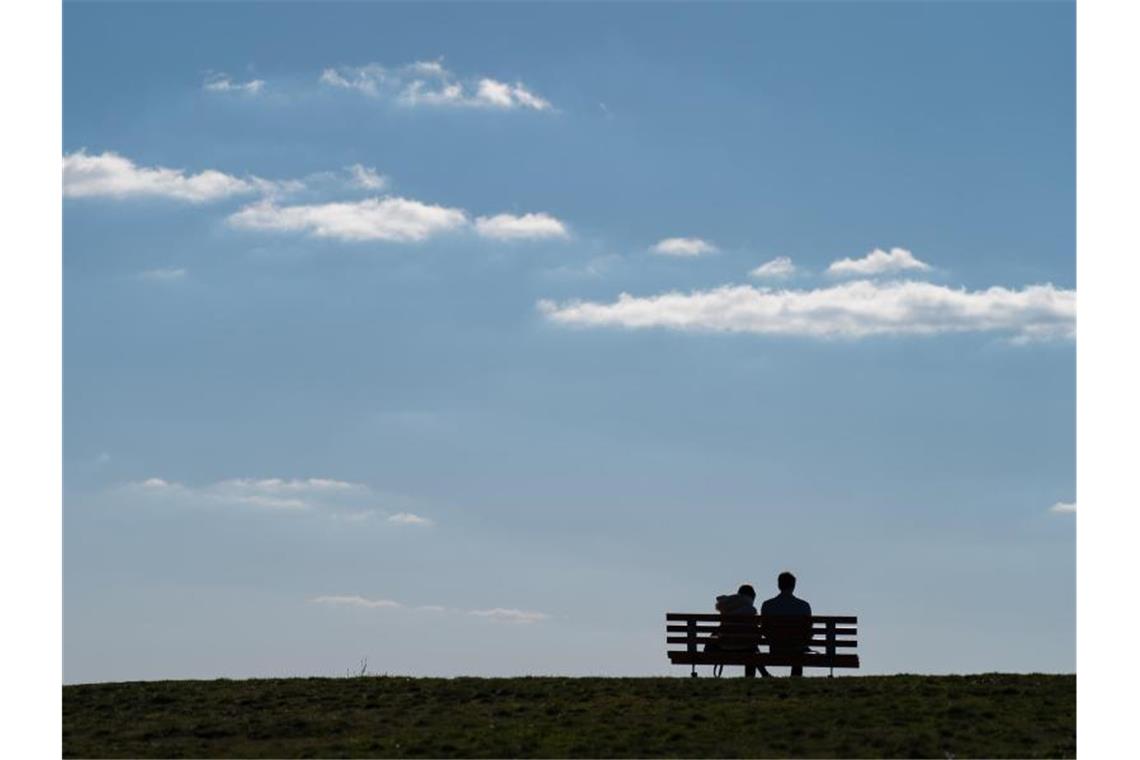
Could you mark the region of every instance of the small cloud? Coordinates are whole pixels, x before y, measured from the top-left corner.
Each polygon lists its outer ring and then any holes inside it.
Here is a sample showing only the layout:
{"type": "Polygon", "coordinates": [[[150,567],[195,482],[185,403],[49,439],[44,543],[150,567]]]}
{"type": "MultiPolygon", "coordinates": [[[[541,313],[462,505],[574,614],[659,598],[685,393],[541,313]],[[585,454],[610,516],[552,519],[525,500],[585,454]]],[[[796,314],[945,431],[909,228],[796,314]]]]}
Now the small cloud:
{"type": "Polygon", "coordinates": [[[356,595],[333,595],[329,596],[320,596],[309,600],[314,603],[338,606],[351,606],[374,609],[379,608],[402,608],[401,604],[395,601],[384,599],[370,599],[356,595]]]}
{"type": "Polygon", "coordinates": [[[351,184],[358,188],[370,190],[378,190],[387,186],[388,182],[386,177],[378,174],[374,168],[364,166],[358,163],[346,168],[351,177],[351,184]]]}
{"type": "Polygon", "coordinates": [[[429,526],[433,525],[433,521],[429,519],[412,513],[404,512],[400,512],[387,517],[387,521],[394,524],[402,525],[429,526]]]}
{"type": "Polygon", "coordinates": [[[488,78],[484,78],[479,81],[475,98],[476,104],[502,108],[527,108],[540,111],[549,110],[551,106],[550,102],[526,89],[522,84],[517,82],[512,85],[488,78]]]}
{"type": "Polygon", "coordinates": [[[503,608],[497,608],[466,611],[433,604],[410,606],[390,599],[373,599],[358,595],[324,595],[311,598],[308,602],[331,606],[354,607],[369,609],[399,609],[408,611],[444,614],[457,614],[483,618],[499,622],[522,624],[528,624],[548,620],[551,616],[546,613],[503,608]]]}
{"type": "Polygon", "coordinates": [[[337,519],[353,521],[367,519],[374,510],[367,506],[368,502],[376,503],[377,495],[366,485],[327,478],[284,479],[280,478],[231,478],[199,486],[191,486],[170,482],[160,478],[151,478],[145,481],[129,484],[128,488],[152,500],[188,506],[214,504],[229,508],[248,507],[281,513],[318,512],[337,519]]]}
{"type": "Polygon", "coordinates": [[[688,238],[679,237],[663,239],[650,248],[651,252],[661,255],[677,257],[695,257],[716,252],[716,246],[709,242],[699,238],[688,238]]]}
{"type": "Polygon", "coordinates": [[[257,194],[275,196],[304,189],[304,183],[297,180],[274,181],[254,176],[242,178],[211,169],[194,174],[161,166],[147,167],[137,165],[130,159],[110,151],[91,155],[83,149],[63,156],[63,192],[65,197],[74,198],[106,197],[120,199],[148,197],[173,199],[195,203],[206,203],[236,196],[257,194]]]}
{"type": "Polygon", "coordinates": [[[265,80],[256,79],[241,83],[232,81],[227,74],[215,74],[208,77],[203,84],[203,89],[210,92],[237,92],[249,95],[255,95],[261,92],[265,85],[265,80]]]}
{"type": "Polygon", "coordinates": [[[255,192],[255,186],[249,181],[214,170],[206,170],[196,174],[188,174],[181,170],[162,167],[140,167],[129,159],[112,152],[93,155],[81,150],[64,156],[63,183],[64,196],[73,198],[102,196],[120,198],[149,196],[169,198],[199,203],[255,192]]]}
{"type": "Polygon", "coordinates": [[[755,278],[766,279],[778,279],[788,277],[795,273],[796,269],[792,261],[789,257],[778,257],[751,270],[750,275],[755,278]]]}
{"type": "Polygon", "coordinates": [[[1048,510],[1053,513],[1076,513],[1076,502],[1057,502],[1048,510]]]}
{"type": "Polygon", "coordinates": [[[183,268],[160,268],[143,271],[137,275],[141,279],[155,281],[173,281],[185,278],[187,270],[183,268]]]}
{"type": "Polygon", "coordinates": [[[295,194],[308,189],[306,182],[302,180],[291,179],[287,180],[269,180],[258,177],[249,177],[248,180],[258,193],[266,197],[273,198],[295,194]]]}
{"type": "Polygon", "coordinates": [[[472,610],[467,614],[503,622],[526,624],[547,620],[551,617],[547,613],[500,608],[482,610],[472,610]]]}
{"type": "Polygon", "coordinates": [[[568,229],[563,222],[545,213],[528,213],[521,216],[502,214],[489,217],[478,217],[475,221],[476,233],[483,237],[496,240],[525,240],[559,238],[563,239],[569,237],[568,229]]]}
{"type": "Polygon", "coordinates": [[[436,235],[464,228],[469,224],[467,214],[461,209],[432,205],[399,197],[389,196],[352,202],[283,206],[270,201],[262,201],[248,206],[228,216],[228,222],[235,227],[264,231],[287,231],[304,232],[314,236],[350,241],[420,242],[436,235]]]}
{"type": "Polygon", "coordinates": [[[876,248],[861,259],[846,258],[832,262],[826,271],[830,276],[866,276],[907,271],[929,271],[932,267],[914,257],[910,251],[900,248],[893,248],[888,252],[876,248]]]}
{"type": "Polygon", "coordinates": [[[414,107],[422,106],[495,109],[505,110],[520,109],[542,111],[552,110],[552,104],[520,82],[508,83],[488,77],[471,78],[459,77],[445,67],[440,60],[415,62],[401,66],[389,67],[374,63],[356,67],[325,68],[318,79],[324,85],[340,89],[353,90],[373,98],[387,98],[403,106],[414,107]]]}

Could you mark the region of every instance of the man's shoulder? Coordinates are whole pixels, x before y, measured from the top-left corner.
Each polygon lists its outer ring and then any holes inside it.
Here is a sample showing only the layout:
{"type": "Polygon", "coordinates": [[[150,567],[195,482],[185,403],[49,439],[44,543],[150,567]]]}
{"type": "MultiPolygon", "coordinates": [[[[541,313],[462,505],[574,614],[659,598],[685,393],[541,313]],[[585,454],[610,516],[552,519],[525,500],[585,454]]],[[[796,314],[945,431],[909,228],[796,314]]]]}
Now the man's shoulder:
{"type": "Polygon", "coordinates": [[[764,601],[761,607],[761,615],[765,614],[765,609],[770,614],[791,614],[796,615],[800,614],[811,615],[811,607],[808,601],[795,597],[776,596],[764,601]]]}

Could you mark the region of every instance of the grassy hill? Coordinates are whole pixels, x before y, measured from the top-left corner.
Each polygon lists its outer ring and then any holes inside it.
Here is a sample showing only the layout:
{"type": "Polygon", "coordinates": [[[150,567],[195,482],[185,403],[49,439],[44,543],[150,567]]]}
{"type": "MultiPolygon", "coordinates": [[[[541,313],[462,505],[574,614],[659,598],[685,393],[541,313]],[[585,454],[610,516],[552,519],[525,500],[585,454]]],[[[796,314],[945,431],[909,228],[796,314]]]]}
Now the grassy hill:
{"type": "Polygon", "coordinates": [[[383,676],[358,678],[136,682],[67,686],[63,687],[63,745],[65,757],[795,757],[1074,757],[1076,750],[1076,676],[986,674],[956,677],[899,676],[789,679],[621,678],[419,679],[383,676]]]}

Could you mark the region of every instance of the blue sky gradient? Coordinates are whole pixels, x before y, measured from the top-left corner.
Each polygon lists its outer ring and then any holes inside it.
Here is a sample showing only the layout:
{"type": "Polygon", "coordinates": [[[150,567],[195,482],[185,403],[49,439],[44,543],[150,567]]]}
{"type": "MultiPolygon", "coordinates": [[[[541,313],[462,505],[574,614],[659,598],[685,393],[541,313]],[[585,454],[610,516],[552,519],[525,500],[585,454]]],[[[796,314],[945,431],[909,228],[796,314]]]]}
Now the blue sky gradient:
{"type": "MultiPolygon", "coordinates": [[[[863,672],[1075,671],[1074,515],[1050,509],[1075,498],[1075,371],[1073,339],[1056,331],[1027,340],[1025,330],[1070,313],[1013,306],[1003,328],[970,321],[924,334],[832,335],[649,326],[554,318],[551,309],[744,285],[831,299],[845,283],[932,283],[939,293],[1049,285],[1061,300],[1074,291],[1074,8],[1070,3],[902,3],[667,5],[65,4],[63,156],[129,160],[107,183],[83,190],[64,173],[64,678],[70,682],[176,677],[341,674],[367,656],[371,671],[414,674],[666,674],[663,613],[712,610],[713,598],[746,581],[774,594],[776,573],[791,568],[818,614],[859,614],[863,672]],[[241,225],[243,208],[300,209],[391,196],[464,212],[460,226],[410,242],[241,225]],[[523,88],[550,106],[409,102],[403,94],[414,62],[439,62],[472,98],[481,78],[523,88]],[[119,189],[155,167],[301,184],[186,200],[176,177],[145,191],[119,189]],[[504,240],[477,233],[476,218],[534,213],[561,221],[566,234],[504,240]],[[902,248],[931,268],[839,277],[826,273],[833,261],[902,248]],[[372,94],[319,81],[328,68],[347,73],[371,63],[400,80],[372,94]],[[701,238],[716,250],[697,256],[661,256],[652,246],[667,238],[701,238]],[[780,256],[792,259],[796,273],[767,283],[748,272],[780,256]],[[353,184],[352,165],[374,168],[384,187],[353,184]]],[[[940,325],[950,307],[934,305],[920,315],[940,325]]]]}

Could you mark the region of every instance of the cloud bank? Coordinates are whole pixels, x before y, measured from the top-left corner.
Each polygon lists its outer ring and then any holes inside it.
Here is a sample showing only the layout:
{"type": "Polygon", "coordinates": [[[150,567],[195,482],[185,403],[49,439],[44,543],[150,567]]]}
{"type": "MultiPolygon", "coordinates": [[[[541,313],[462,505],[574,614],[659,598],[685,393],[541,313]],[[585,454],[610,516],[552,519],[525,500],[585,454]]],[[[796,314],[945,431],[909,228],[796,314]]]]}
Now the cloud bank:
{"type": "Polygon", "coordinates": [[[1005,334],[1020,342],[1074,337],[1076,291],[1059,289],[1050,284],[1029,286],[1019,290],[995,287],[976,292],[917,281],[880,282],[863,280],[811,290],[779,290],[743,285],[728,285],[710,290],[666,293],[641,298],[623,292],[613,303],[579,301],[557,302],[540,300],[538,310],[553,323],[589,327],[660,328],[685,331],[724,332],[853,339],[881,336],[913,335],[924,336],[948,333],[989,332],[1005,334]]]}
{"type": "Polygon", "coordinates": [[[442,61],[420,61],[401,66],[389,67],[374,63],[362,66],[326,68],[318,80],[328,87],[356,91],[373,98],[387,98],[406,107],[428,106],[509,110],[516,109],[547,111],[552,109],[551,103],[519,82],[509,83],[487,77],[461,78],[443,66],[442,61]]]}

